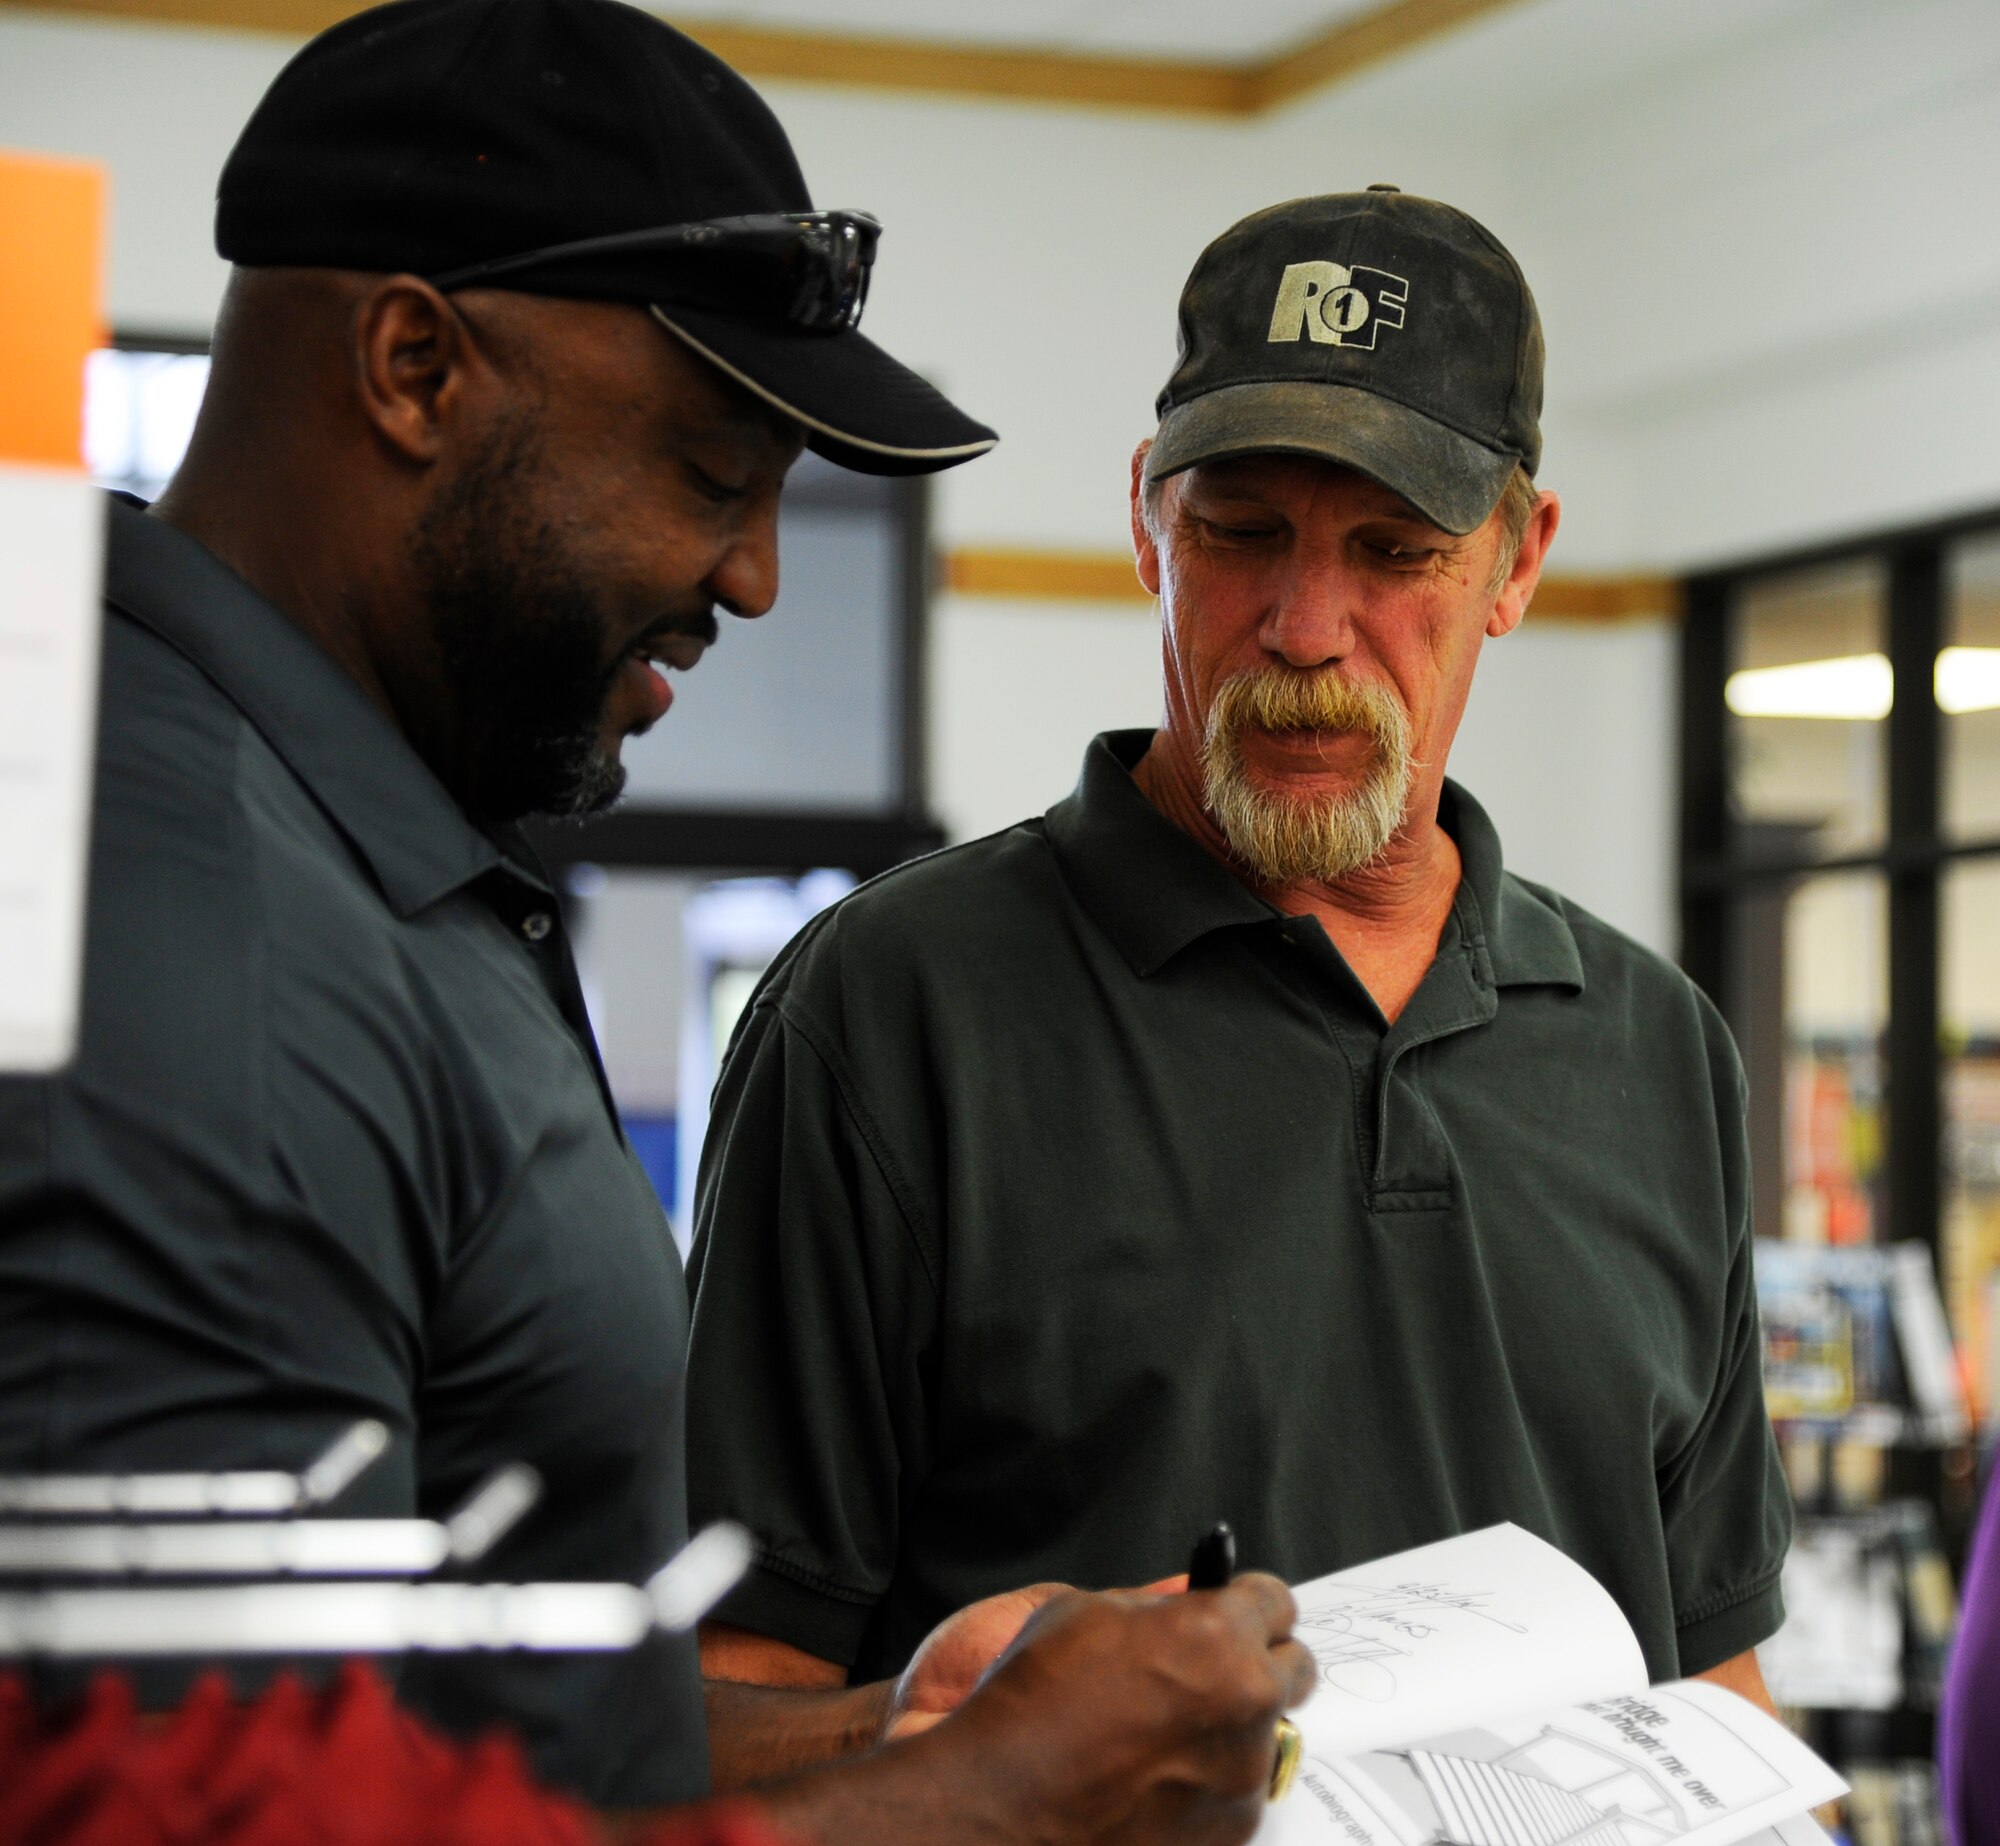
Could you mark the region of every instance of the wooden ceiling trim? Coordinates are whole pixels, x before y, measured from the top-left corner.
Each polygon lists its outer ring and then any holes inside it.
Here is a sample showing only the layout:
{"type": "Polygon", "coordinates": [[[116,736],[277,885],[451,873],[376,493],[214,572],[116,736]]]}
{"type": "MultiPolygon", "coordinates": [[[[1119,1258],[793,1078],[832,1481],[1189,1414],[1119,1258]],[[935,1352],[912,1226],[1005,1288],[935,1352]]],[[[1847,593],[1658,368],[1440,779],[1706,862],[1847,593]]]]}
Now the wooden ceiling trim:
{"type": "Polygon", "coordinates": [[[1032,600],[1105,601],[1150,604],[1153,599],[1138,580],[1134,560],[1129,552],[1044,551],[1021,549],[968,549],[947,553],[942,561],[942,586],[951,593],[967,596],[1032,600]]]}
{"type": "Polygon", "coordinates": [[[732,25],[704,20],[679,20],[674,23],[748,76],[770,80],[958,95],[1153,112],[1244,115],[1254,111],[1258,71],[1225,65],[996,49],[732,25]]]}
{"type": "Polygon", "coordinates": [[[1503,8],[1518,0],[1395,0],[1345,21],[1251,71],[1251,110],[1256,114],[1275,109],[1503,8]]]}
{"type": "Polygon", "coordinates": [[[1682,612],[1682,589],[1677,579],[1645,574],[1624,575],[1550,575],[1540,582],[1528,613],[1530,621],[1615,622],[1663,618],[1678,620],[1682,612]]]}
{"type": "MultiPolygon", "coordinates": [[[[1154,600],[1139,582],[1130,553],[1041,550],[1022,548],[967,548],[946,553],[941,561],[941,587],[948,593],[965,597],[1030,601],[1100,602],[1124,604],[1140,612],[1154,600]]],[[[1530,619],[1540,622],[1596,624],[1679,617],[1682,594],[1677,580],[1652,574],[1553,575],[1542,580],[1530,609],[1530,619]]]]}
{"type": "MultiPolygon", "coordinates": [[[[1274,109],[1517,0],[1392,0],[1265,62],[1227,63],[964,46],[912,40],[759,27],[707,20],[675,22],[743,73],[768,80],[1027,101],[1090,108],[1243,117],[1274,109]]],[[[362,9],[354,0],[0,0],[0,9],[52,11],[307,37],[362,9]]]]}
{"type": "Polygon", "coordinates": [[[171,25],[182,25],[275,34],[293,38],[307,38],[363,8],[349,0],[0,0],[0,8],[11,11],[59,12],[171,25]]]}

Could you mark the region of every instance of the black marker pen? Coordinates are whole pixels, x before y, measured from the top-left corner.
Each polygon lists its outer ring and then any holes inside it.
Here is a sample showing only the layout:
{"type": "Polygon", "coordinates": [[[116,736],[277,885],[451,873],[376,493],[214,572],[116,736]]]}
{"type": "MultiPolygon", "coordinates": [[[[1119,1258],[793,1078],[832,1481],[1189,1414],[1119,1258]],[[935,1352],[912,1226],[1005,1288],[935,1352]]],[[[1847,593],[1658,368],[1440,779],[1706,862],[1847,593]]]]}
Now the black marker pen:
{"type": "Polygon", "coordinates": [[[1219,1589],[1227,1585],[1234,1576],[1236,1567],[1236,1543],[1232,1527],[1226,1522],[1219,1522],[1194,1545],[1188,1569],[1188,1587],[1190,1591],[1219,1589]]]}

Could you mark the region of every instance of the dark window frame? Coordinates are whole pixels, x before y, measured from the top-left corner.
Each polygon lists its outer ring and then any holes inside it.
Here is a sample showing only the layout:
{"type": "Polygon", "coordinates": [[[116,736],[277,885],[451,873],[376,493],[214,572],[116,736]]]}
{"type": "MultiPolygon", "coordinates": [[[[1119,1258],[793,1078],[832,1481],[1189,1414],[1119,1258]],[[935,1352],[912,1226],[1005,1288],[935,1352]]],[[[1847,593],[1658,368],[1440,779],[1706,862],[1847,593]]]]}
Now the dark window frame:
{"type": "MultiPolygon", "coordinates": [[[[1751,979],[1757,901],[1779,902],[1801,879],[1833,871],[1879,871],[1888,883],[1888,1012],[1884,1041],[1884,1149],[1877,1241],[1921,1241],[1941,1275],[1945,1189],[1941,902],[1946,872],[1962,860],[2000,859],[2000,834],[1947,838],[1942,831],[1943,727],[1933,688],[1935,657],[1949,637],[1949,555],[1956,542],[2000,534],[2000,509],[1988,508],[1725,563],[1685,579],[1679,693],[1679,962],[1739,1032],[1752,1013],[1741,985],[1751,979]],[[1887,566],[1883,643],[1899,693],[1885,721],[1886,825],[1881,846],[1869,851],[1819,855],[1789,849],[1740,821],[1732,810],[1732,735],[1724,688],[1732,668],[1735,614],[1745,590],[1761,580],[1868,558],[1887,566]]],[[[1884,1495],[1926,1499],[1936,1511],[1954,1574],[1962,1570],[1974,1505],[1971,1452],[1897,1447],[1887,1455],[1884,1495]]],[[[1810,1733],[1835,1758],[1930,1754],[1933,1714],[1907,1703],[1888,1713],[1817,1712],[1810,1733]]],[[[1783,1045],[1763,1045],[1752,1031],[1742,1046],[1751,1073],[1753,1130],[1775,1072],[1781,1084],[1783,1045]]]]}
{"type": "Polygon", "coordinates": [[[1880,870],[1888,880],[1888,994],[1883,1241],[1919,1239],[1938,1256],[1942,1194],[1942,1103],[1940,894],[1945,871],[1960,860],[2000,857],[2000,834],[1948,839],[1941,833],[1942,715],[1931,690],[1935,659],[1947,636],[1947,556],[1956,541],[2000,532],[2000,509],[1981,509],[1916,526],[1892,528],[1733,562],[1691,575],[1686,581],[1681,639],[1679,885],[1680,964],[1732,1021],[1741,1017],[1734,922],[1746,898],[1761,891],[1776,894],[1805,876],[1837,871],[1880,870]],[[1731,808],[1730,723],[1723,690],[1731,670],[1734,615],[1744,589],[1760,580],[1869,557],[1887,562],[1888,580],[1884,643],[1898,688],[1922,687],[1924,697],[1898,696],[1886,719],[1887,825],[1882,845],[1868,851],[1826,855],[1753,847],[1731,808]]]}

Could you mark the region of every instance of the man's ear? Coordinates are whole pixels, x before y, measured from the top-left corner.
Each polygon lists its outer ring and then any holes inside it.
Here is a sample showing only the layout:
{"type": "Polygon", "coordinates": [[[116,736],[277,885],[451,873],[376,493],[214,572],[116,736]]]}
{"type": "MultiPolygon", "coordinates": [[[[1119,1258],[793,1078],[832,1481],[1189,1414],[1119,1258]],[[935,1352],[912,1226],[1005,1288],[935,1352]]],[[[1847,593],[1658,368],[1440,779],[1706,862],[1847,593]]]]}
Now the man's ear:
{"type": "Polygon", "coordinates": [[[1539,493],[1526,525],[1511,572],[1500,591],[1485,628],[1486,636],[1498,639],[1512,632],[1521,623],[1541,576],[1543,564],[1560,522],[1561,508],[1558,495],[1547,491],[1539,493]]]}
{"type": "Polygon", "coordinates": [[[436,460],[442,446],[444,426],[465,397],[467,368],[473,356],[466,326],[444,294],[417,277],[401,274],[384,279],[364,293],[353,314],[353,347],[358,391],[364,415],[385,443],[412,463],[425,466],[436,460]]]}
{"type": "Polygon", "coordinates": [[[1130,480],[1130,513],[1136,572],[1143,587],[1154,597],[1160,595],[1160,572],[1157,544],[1146,520],[1144,502],[1145,483],[1144,464],[1152,443],[1149,437],[1139,443],[1132,457],[1130,480]]]}

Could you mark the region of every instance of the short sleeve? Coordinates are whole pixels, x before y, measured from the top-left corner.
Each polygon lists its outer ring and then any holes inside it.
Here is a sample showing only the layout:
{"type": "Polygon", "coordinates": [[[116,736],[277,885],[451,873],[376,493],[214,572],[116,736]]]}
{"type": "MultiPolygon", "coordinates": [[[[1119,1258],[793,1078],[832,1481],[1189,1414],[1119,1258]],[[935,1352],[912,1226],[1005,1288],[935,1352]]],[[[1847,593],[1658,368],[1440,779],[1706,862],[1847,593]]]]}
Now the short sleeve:
{"type": "Polygon", "coordinates": [[[936,1262],[914,1203],[831,1035],[783,998],[767,994],[745,1019],[718,1082],[698,1186],[696,1228],[689,1273],[693,1304],[688,1393],[690,1509],[695,1523],[734,1518],[757,1537],[757,1564],[718,1617],[850,1667],[895,1569],[903,1518],[927,1471],[928,1355],[936,1323],[936,1262]]]}
{"type": "Polygon", "coordinates": [[[1765,1406],[1761,1365],[1762,1346],[1754,1277],[1744,1080],[1733,1046],[1719,1017],[1703,1002],[1728,1220],[1727,1265],[1719,1290],[1720,1354],[1709,1401],[1693,1436],[1661,1473],[1660,1487],[1681,1674],[1702,1673],[1770,1638],[1784,1619],[1779,1579],[1793,1527],[1792,1501],[1765,1406]]]}

